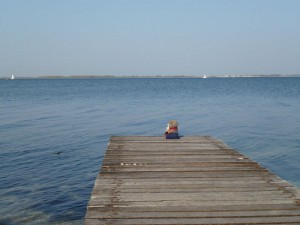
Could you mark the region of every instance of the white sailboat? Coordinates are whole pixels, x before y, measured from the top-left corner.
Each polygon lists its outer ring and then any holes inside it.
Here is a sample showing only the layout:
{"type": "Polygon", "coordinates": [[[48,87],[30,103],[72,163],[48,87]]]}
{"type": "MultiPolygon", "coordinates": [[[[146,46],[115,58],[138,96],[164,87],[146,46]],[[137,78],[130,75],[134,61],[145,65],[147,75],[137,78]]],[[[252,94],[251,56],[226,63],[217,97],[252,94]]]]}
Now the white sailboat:
{"type": "Polygon", "coordinates": [[[11,80],[14,80],[15,79],[13,73],[11,76],[11,80]]]}
{"type": "Polygon", "coordinates": [[[203,78],[207,78],[206,73],[205,75],[204,73],[203,78]]]}

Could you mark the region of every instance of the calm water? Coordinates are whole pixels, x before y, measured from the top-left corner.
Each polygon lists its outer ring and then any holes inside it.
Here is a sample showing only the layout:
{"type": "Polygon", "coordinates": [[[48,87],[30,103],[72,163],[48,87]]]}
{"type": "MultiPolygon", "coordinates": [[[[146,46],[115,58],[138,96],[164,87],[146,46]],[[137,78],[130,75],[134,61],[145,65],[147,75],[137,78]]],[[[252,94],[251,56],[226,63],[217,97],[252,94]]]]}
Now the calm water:
{"type": "Polygon", "coordinates": [[[300,188],[300,78],[237,78],[235,79],[85,79],[45,80],[18,80],[10,81],[0,80],[0,224],[81,224],[100,164],[110,135],[162,135],[168,119],[177,119],[180,124],[180,134],[185,135],[210,135],[220,139],[273,171],[300,188]]]}

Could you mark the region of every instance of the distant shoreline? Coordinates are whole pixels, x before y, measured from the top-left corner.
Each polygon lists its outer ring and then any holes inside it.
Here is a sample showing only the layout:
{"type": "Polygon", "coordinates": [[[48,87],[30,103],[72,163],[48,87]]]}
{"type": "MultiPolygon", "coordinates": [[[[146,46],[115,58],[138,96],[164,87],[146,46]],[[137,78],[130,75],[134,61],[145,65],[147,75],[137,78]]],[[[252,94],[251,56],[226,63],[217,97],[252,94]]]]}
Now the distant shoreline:
{"type": "MultiPolygon", "coordinates": [[[[203,79],[203,77],[198,75],[189,75],[175,75],[165,76],[161,75],[149,76],[126,76],[104,75],[84,75],[62,76],[54,75],[52,76],[50,75],[48,76],[25,77],[17,77],[16,75],[15,79],[121,79],[136,78],[140,79],[141,78],[160,78],[164,79],[173,78],[196,78],[203,79]]],[[[276,77],[281,78],[296,77],[300,77],[300,74],[287,75],[275,74],[271,74],[269,75],[207,75],[207,78],[274,78],[276,77]]],[[[10,78],[8,77],[1,77],[0,79],[5,80],[10,80],[10,78]]]]}

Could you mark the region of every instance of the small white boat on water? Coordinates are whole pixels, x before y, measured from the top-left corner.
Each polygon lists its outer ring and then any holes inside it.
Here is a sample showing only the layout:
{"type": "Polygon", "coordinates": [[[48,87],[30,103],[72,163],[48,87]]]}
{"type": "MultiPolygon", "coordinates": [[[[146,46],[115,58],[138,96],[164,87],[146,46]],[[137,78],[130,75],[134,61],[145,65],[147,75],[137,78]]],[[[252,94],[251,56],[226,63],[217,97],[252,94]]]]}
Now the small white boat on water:
{"type": "Polygon", "coordinates": [[[11,76],[11,80],[14,80],[15,78],[13,74],[11,76]]]}
{"type": "Polygon", "coordinates": [[[204,79],[207,78],[206,74],[204,74],[203,77],[204,79]]]}

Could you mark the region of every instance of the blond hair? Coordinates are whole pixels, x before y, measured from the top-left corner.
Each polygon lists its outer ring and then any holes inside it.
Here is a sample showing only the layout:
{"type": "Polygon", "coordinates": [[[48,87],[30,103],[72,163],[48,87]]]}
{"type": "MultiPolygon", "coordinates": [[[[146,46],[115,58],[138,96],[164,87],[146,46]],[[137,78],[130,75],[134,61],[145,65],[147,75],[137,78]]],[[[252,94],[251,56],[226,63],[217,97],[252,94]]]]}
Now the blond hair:
{"type": "Polygon", "coordinates": [[[169,125],[169,129],[170,128],[178,127],[178,122],[175,120],[170,120],[168,124],[169,125]]]}

